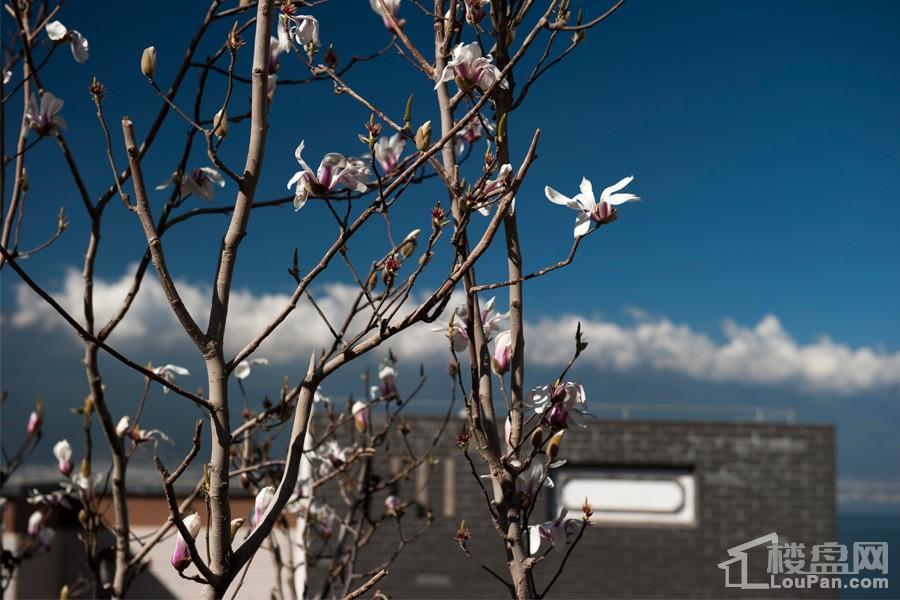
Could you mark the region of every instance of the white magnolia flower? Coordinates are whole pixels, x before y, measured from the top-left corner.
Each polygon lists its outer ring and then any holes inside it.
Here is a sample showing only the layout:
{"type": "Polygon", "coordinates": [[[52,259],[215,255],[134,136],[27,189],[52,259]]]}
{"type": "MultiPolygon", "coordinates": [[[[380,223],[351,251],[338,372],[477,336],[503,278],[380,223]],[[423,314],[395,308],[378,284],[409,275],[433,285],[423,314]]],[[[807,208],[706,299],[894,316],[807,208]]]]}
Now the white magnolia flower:
{"type": "Polygon", "coordinates": [[[39,135],[46,135],[54,132],[61,128],[67,128],[66,122],[58,113],[62,109],[64,102],[48,91],[45,91],[41,97],[40,105],[39,109],[35,101],[34,96],[32,96],[30,105],[26,113],[25,119],[31,129],[35,130],[39,135]]]}
{"type": "MultiPolygon", "coordinates": [[[[191,374],[186,368],[171,364],[167,364],[153,369],[153,372],[169,382],[174,383],[176,375],[181,376],[186,376],[191,374]]],[[[168,394],[168,388],[163,386],[163,392],[168,394]]]]}
{"type": "Polygon", "coordinates": [[[315,17],[308,15],[287,15],[283,13],[279,16],[278,33],[279,46],[286,51],[293,47],[293,43],[295,42],[304,48],[311,43],[316,47],[320,47],[319,32],[319,23],[315,17]]]}
{"type": "Polygon", "coordinates": [[[71,488],[71,483],[62,484],[64,489],[41,494],[36,488],[31,489],[26,499],[26,503],[36,505],[41,504],[52,508],[58,506],[62,506],[68,508],[72,507],[67,495],[71,488]]]}
{"type": "Polygon", "coordinates": [[[280,55],[291,50],[290,38],[282,35],[282,27],[279,25],[277,37],[273,36],[270,37],[270,49],[268,65],[268,72],[270,76],[276,72],[280,65],[280,55]]]}
{"type": "Polygon", "coordinates": [[[540,386],[531,390],[525,402],[526,406],[534,410],[537,414],[542,415],[545,423],[554,428],[566,428],[570,419],[576,424],[584,427],[583,418],[589,414],[586,408],[586,395],[583,385],[572,382],[566,382],[560,385],[540,386]]]}
{"type": "MultiPolygon", "coordinates": [[[[476,42],[468,44],[459,44],[453,49],[451,60],[447,63],[441,76],[436,84],[435,89],[441,84],[455,79],[458,86],[464,90],[469,90],[476,87],[485,93],[500,77],[500,72],[492,62],[492,56],[483,57],[481,49],[476,42]]],[[[498,86],[505,89],[509,86],[506,80],[502,80],[498,86]]]]}
{"type": "Polygon", "coordinates": [[[198,196],[206,200],[212,200],[214,195],[215,185],[221,188],[225,186],[225,179],[216,169],[209,167],[198,167],[188,174],[184,174],[179,177],[176,171],[168,180],[155,187],[156,190],[163,190],[169,187],[173,182],[177,182],[179,187],[179,193],[183,199],[190,195],[198,196]]]}
{"type": "Polygon", "coordinates": [[[559,543],[569,544],[577,531],[579,524],[578,520],[570,519],[566,519],[567,509],[562,508],[557,518],[539,525],[534,525],[529,527],[529,543],[530,553],[534,554],[539,550],[542,540],[547,540],[554,546],[559,543]]]}
{"type": "Polygon", "coordinates": [[[266,358],[255,358],[241,361],[234,369],[234,374],[237,379],[242,380],[248,377],[251,373],[251,366],[256,365],[268,365],[270,361],[266,358]]]}
{"type": "Polygon", "coordinates": [[[60,43],[69,43],[71,47],[71,51],[74,58],[78,63],[83,63],[88,60],[89,46],[88,40],[82,36],[82,34],[74,30],[69,30],[58,20],[48,24],[45,29],[50,40],[60,43]]]}
{"type": "Polygon", "coordinates": [[[592,222],[602,225],[613,221],[617,216],[616,206],[627,202],[639,200],[637,195],[626,193],[617,193],[629,184],[635,178],[629,175],[613,185],[606,188],[601,193],[599,203],[595,199],[591,182],[583,177],[580,186],[580,193],[572,198],[565,196],[549,186],[545,187],[545,195],[553,203],[566,206],[579,212],[574,226],[574,237],[580,237],[588,233],[592,222]]]}
{"type": "Polygon", "coordinates": [[[401,28],[404,24],[404,20],[398,18],[401,0],[370,0],[370,5],[373,11],[383,19],[384,25],[387,29],[392,30],[391,17],[401,28]],[[386,6],[387,11],[384,10],[386,6]],[[384,7],[382,6],[383,1],[384,7]]]}
{"type": "Polygon", "coordinates": [[[302,169],[294,174],[287,184],[287,188],[295,187],[294,209],[299,211],[306,202],[310,194],[321,197],[339,186],[360,192],[366,191],[367,187],[365,182],[370,175],[370,170],[358,159],[349,159],[338,153],[329,153],[325,155],[315,173],[303,159],[302,154],[305,145],[302,140],[295,151],[295,156],[302,169]]]}
{"type": "Polygon", "coordinates": [[[12,78],[12,69],[8,69],[3,72],[3,85],[7,85],[12,78]]]}
{"type": "Polygon", "coordinates": [[[550,488],[554,487],[553,481],[546,475],[543,463],[533,460],[529,468],[520,473],[516,480],[516,488],[518,492],[523,494],[527,500],[529,504],[533,504],[541,488],[545,486],[550,488]]]}
{"type": "Polygon", "coordinates": [[[62,439],[55,444],[52,450],[54,456],[57,460],[58,464],[58,469],[64,476],[68,476],[71,472],[73,468],[73,464],[71,460],[72,456],[72,447],[66,439],[62,439]]]}
{"type": "Polygon", "coordinates": [[[397,166],[404,149],[406,141],[399,132],[389,138],[385,137],[380,137],[376,142],[374,146],[374,155],[385,174],[391,173],[397,166]]]}
{"type": "Polygon", "coordinates": [[[350,450],[342,446],[333,438],[326,441],[319,446],[312,457],[318,464],[317,469],[319,477],[324,477],[334,470],[339,469],[345,465],[350,455],[350,450]]]}
{"type": "Polygon", "coordinates": [[[136,426],[134,427],[126,428],[127,434],[134,442],[137,445],[149,442],[152,442],[154,448],[158,448],[158,443],[160,439],[174,445],[174,441],[161,430],[159,429],[146,430],[136,426]]]}

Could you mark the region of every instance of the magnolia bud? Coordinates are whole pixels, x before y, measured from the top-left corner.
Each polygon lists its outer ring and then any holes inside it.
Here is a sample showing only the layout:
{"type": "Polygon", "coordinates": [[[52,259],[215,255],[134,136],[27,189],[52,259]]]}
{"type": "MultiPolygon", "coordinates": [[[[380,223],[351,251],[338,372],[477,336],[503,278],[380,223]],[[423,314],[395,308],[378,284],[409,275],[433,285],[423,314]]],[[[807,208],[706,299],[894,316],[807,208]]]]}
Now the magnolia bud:
{"type": "Polygon", "coordinates": [[[590,521],[591,517],[593,513],[592,507],[587,497],[585,497],[584,503],[582,507],[583,517],[584,522],[590,521]]]}
{"type": "Polygon", "coordinates": [[[254,527],[259,525],[269,505],[275,497],[276,488],[273,486],[268,486],[263,488],[257,493],[254,504],[253,523],[254,527]]]}
{"type": "Polygon", "coordinates": [[[415,143],[418,150],[423,152],[430,145],[431,135],[431,121],[429,120],[422,124],[415,134],[415,143]]]}
{"type": "Polygon", "coordinates": [[[229,126],[227,114],[224,108],[223,108],[218,111],[213,119],[213,130],[215,135],[221,139],[227,135],[229,126]]]}
{"type": "Polygon", "coordinates": [[[543,441],[543,430],[540,428],[536,428],[531,435],[531,442],[534,448],[539,448],[543,441]]]}
{"type": "Polygon", "coordinates": [[[157,54],[154,46],[150,46],[144,50],[141,59],[141,70],[143,74],[149,78],[153,77],[156,69],[157,59],[157,54]]]}
{"type": "Polygon", "coordinates": [[[558,432],[551,437],[547,444],[547,446],[545,451],[550,460],[554,460],[558,454],[562,438],[566,430],[564,429],[558,432]]]}
{"type": "Polygon", "coordinates": [[[230,539],[233,540],[238,530],[244,525],[245,519],[241,518],[237,518],[232,520],[230,524],[230,539]]]}
{"type": "Polygon", "coordinates": [[[417,239],[421,233],[421,229],[415,229],[407,235],[405,239],[400,244],[398,248],[398,253],[404,257],[402,258],[409,258],[415,251],[417,244],[417,239]]]}
{"type": "Polygon", "coordinates": [[[368,278],[366,282],[366,288],[370,291],[374,289],[377,284],[377,279],[378,273],[377,271],[373,271],[368,278]]]}
{"type": "Polygon", "coordinates": [[[360,433],[365,433],[368,425],[368,408],[365,402],[357,401],[351,406],[351,413],[354,418],[354,422],[357,429],[360,433]]]}
{"type": "Polygon", "coordinates": [[[63,585],[61,589],[60,588],[59,599],[62,600],[69,600],[70,598],[70,590],[68,585],[63,585]]]}

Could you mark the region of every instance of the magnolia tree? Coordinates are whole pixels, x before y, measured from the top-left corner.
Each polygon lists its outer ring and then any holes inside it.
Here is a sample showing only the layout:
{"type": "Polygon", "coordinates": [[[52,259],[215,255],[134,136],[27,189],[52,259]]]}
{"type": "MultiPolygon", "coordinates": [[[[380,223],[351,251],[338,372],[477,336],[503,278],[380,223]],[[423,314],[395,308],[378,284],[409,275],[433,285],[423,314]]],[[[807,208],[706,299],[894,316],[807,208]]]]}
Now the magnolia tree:
{"type": "MultiPolygon", "coordinates": [[[[572,359],[555,379],[528,391],[525,386],[523,283],[571,264],[583,239],[617,218],[617,207],[638,197],[622,191],[632,180],[629,176],[595,194],[590,180],[561,175],[544,188],[548,201],[575,210],[574,238],[567,258],[532,272],[524,272],[515,197],[538,154],[540,130],[514,132],[515,113],[542,76],[583,44],[587,32],[619,8],[621,1],[590,16],[567,0],[436,0],[432,6],[397,0],[371,0],[374,45],[388,44],[373,54],[341,62],[331,44],[341,24],[317,19],[320,2],[211,2],[186,51],[169,42],[133,58],[161,103],[156,114],[133,114],[115,128],[104,110],[105,86],[95,78],[88,89],[104,139],[111,185],[91,192],[78,167],[84,156],[69,144],[63,105],[41,73],[56,49],[67,47],[77,62],[89,61],[89,40],[66,24],[62,2],[12,0],[3,6],[17,27],[4,64],[3,113],[21,103],[21,124],[14,150],[3,149],[1,268],[11,270],[83,338],[88,394],[80,413],[84,449],[77,467],[72,443],[61,439],[52,448],[65,483],[58,492],[32,498],[40,506],[29,521],[27,542],[16,555],[4,556],[5,576],[49,542],[48,515],[61,504],[77,507],[95,594],[124,597],[151,549],[176,530],[171,565],[205,597],[222,597],[239,586],[253,557],[264,547],[289,577],[279,579],[276,595],[356,597],[378,584],[399,552],[429,525],[401,536],[397,551],[374,570],[356,570],[356,556],[383,524],[401,521],[409,502],[392,493],[395,483],[432,459],[389,441],[410,432],[400,413],[416,396],[397,391],[395,360],[389,352],[364,400],[348,401],[346,410],[322,395],[321,386],[337,372],[391,340],[423,322],[447,337],[452,383],[444,425],[430,443],[433,447],[449,419],[456,394],[464,400],[465,426],[456,439],[484,496],[484,511],[505,549],[506,573],[481,565],[516,598],[541,597],[553,586],[591,517],[587,499],[581,517],[534,524],[532,512],[542,491],[552,486],[551,470],[558,466],[565,432],[587,414],[585,391],[565,376],[587,344],[575,331],[572,359]],[[310,202],[327,206],[328,218],[316,227],[335,232],[309,268],[301,268],[296,250],[289,273],[296,284],[288,302],[237,352],[226,351],[231,290],[252,212],[288,203],[302,220],[310,202]],[[30,277],[22,258],[49,251],[69,224],[60,208],[55,234],[32,248],[21,248],[30,150],[38,144],[54,144],[65,159],[75,192],[90,225],[83,265],[84,297],[82,314],[72,314],[30,277]],[[137,447],[154,447],[166,434],[140,427],[147,393],[156,386],[205,411],[207,428],[198,420],[189,452],[178,466],[155,461],[172,517],[152,537],[134,540],[129,524],[127,467],[137,447]],[[336,152],[313,156],[297,131],[296,174],[263,171],[271,106],[310,93],[347,95],[371,116],[357,135],[366,148],[358,157],[336,152]],[[187,370],[177,365],[142,365],[107,342],[128,313],[152,266],[174,316],[204,363],[208,385],[194,393],[177,384],[187,370]],[[331,344],[312,354],[274,402],[229,397],[229,380],[242,381],[268,362],[256,353],[301,302],[308,302],[331,335],[331,344]],[[230,215],[211,274],[214,282],[205,327],[184,303],[168,264],[191,259],[166,252],[165,233],[211,214],[230,215]],[[147,241],[129,289],[108,322],[95,319],[93,283],[106,214],[125,210],[139,222],[147,241]],[[381,106],[344,78],[386,52],[397,52],[408,62],[408,81],[427,80],[434,96],[397,107],[381,106]],[[164,122],[174,119],[189,130],[183,147],[172,153],[174,173],[158,190],[167,190],[165,203],[154,200],[142,166],[164,122]],[[97,358],[103,352],[142,375],[146,384],[131,413],[113,414],[97,358]],[[334,262],[357,290],[350,308],[337,319],[320,308],[311,291],[334,262]],[[476,268],[492,245],[506,250],[507,274],[501,281],[477,283],[476,268]],[[349,253],[348,244],[361,230],[383,228],[387,245],[349,253]],[[199,455],[203,471],[191,495],[178,499],[173,486],[199,455]],[[248,524],[231,510],[235,482],[257,497],[248,524]],[[552,551],[564,556],[545,589],[536,589],[534,571],[552,551]],[[442,200],[424,210],[416,192],[427,179],[444,187],[442,200]],[[262,177],[284,181],[291,193],[281,198],[260,198],[257,189],[262,177]],[[326,554],[330,565],[322,589],[312,590],[305,571],[326,554]],[[394,237],[391,218],[402,210],[423,224],[404,237],[394,237]],[[157,62],[182,53],[183,59],[170,82],[157,80],[157,62]],[[94,473],[92,458],[100,441],[113,459],[108,473],[94,473]],[[175,100],[191,71],[199,75],[192,106],[175,100]],[[205,60],[196,56],[201,39],[224,34],[220,48],[205,60]],[[289,60],[309,72],[303,80],[279,80],[279,69],[289,60]],[[401,468],[374,478],[380,457],[401,454],[401,468]],[[228,164],[219,153],[227,145],[244,149],[244,165],[228,164]],[[413,122],[413,107],[439,115],[439,124],[413,122]],[[210,92],[210,77],[225,77],[225,94],[210,92]],[[202,205],[217,193],[230,195],[226,206],[202,205]],[[297,514],[296,534],[287,533],[286,513],[297,514]],[[98,504],[109,495],[114,509],[108,518],[98,504]],[[104,530],[115,535],[111,550],[100,539],[104,530]],[[203,516],[188,509],[197,498],[205,508],[203,516]],[[437,284],[425,288],[420,277],[426,272],[437,284]],[[205,154],[202,165],[191,162],[197,148],[205,154]],[[141,140],[135,132],[137,121],[148,131],[141,140]],[[432,33],[433,46],[414,44],[432,33]],[[328,81],[331,86],[287,86],[328,81]],[[285,444],[272,443],[282,430],[285,444]]],[[[33,412],[25,444],[4,464],[4,479],[30,455],[40,440],[43,407],[33,412]]],[[[477,562],[466,544],[471,534],[462,523],[455,538],[463,552],[477,562]]],[[[328,139],[342,149],[358,141],[328,139]]]]}

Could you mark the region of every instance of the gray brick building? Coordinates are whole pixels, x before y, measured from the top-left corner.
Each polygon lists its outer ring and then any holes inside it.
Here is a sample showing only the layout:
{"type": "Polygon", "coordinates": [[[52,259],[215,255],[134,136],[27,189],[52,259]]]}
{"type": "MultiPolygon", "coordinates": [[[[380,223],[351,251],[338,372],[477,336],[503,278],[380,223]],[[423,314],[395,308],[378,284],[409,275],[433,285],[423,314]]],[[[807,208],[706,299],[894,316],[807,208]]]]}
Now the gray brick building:
{"type": "MultiPolygon", "coordinates": [[[[750,590],[725,587],[726,570],[717,566],[733,557],[727,550],[776,531],[781,541],[799,541],[808,547],[836,539],[833,427],[825,425],[782,425],[757,423],[602,420],[568,433],[563,446],[567,465],[553,472],[556,485],[533,513],[532,522],[548,520],[566,500],[567,488],[605,490],[620,497],[604,516],[604,499],[591,498],[597,520],[585,533],[549,598],[835,597],[828,590],[750,590]],[[625,506],[644,490],[651,495],[671,497],[673,490],[681,492],[681,503],[638,498],[634,507],[625,506]]],[[[503,574],[503,548],[485,514],[484,499],[451,435],[443,440],[435,473],[418,495],[432,506],[436,520],[427,533],[401,556],[379,588],[396,597],[435,598],[458,597],[501,597],[506,592],[501,585],[463,555],[452,538],[462,518],[473,533],[469,546],[474,554],[503,574]]],[[[767,581],[765,544],[748,551],[748,581],[767,581]]],[[[537,589],[541,591],[555,572],[562,553],[557,548],[537,569],[537,589]]],[[[385,534],[365,555],[370,560],[390,551],[395,540],[385,534]]],[[[415,429],[436,428],[439,419],[416,419],[415,429]]],[[[740,580],[740,559],[732,565],[731,582],[740,580]]],[[[416,482],[411,481],[400,494],[415,494],[416,482]]],[[[583,495],[573,499],[580,505],[583,495]]]]}

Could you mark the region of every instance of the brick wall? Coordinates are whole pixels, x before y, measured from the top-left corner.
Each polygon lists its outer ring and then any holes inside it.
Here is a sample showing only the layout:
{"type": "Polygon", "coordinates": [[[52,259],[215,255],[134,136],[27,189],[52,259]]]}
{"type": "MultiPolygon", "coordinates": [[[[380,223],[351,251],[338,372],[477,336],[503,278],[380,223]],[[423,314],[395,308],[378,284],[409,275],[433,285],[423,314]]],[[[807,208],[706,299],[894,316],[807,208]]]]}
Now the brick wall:
{"type": "MultiPolygon", "coordinates": [[[[572,430],[565,438],[563,455],[569,460],[559,473],[576,468],[676,468],[693,473],[697,488],[696,523],[687,526],[595,524],[588,529],[549,597],[631,598],[742,597],[835,597],[831,591],[768,590],[759,592],[724,588],[724,572],[716,565],[730,558],[727,549],[775,531],[781,539],[805,542],[807,547],[836,539],[833,427],[747,423],[599,421],[584,429],[572,430]]],[[[461,519],[474,534],[468,548],[503,575],[503,547],[485,513],[484,498],[454,441],[454,425],[440,446],[439,460],[452,462],[449,467],[438,463],[427,487],[436,521],[425,535],[403,553],[379,588],[398,597],[434,598],[449,597],[495,597],[504,595],[503,586],[460,552],[452,537],[461,519]],[[447,481],[443,469],[452,471],[455,490],[451,517],[445,515],[443,491],[447,481]]],[[[375,564],[395,547],[397,537],[384,532],[364,555],[362,564],[375,564]]],[[[555,571],[562,552],[557,550],[537,568],[537,587],[541,591],[555,571]]],[[[416,419],[412,438],[427,438],[439,420],[416,419]]],[[[535,508],[532,523],[549,519],[551,508],[544,503],[535,508]]],[[[405,497],[413,497],[412,481],[397,490],[405,497]]],[[[755,579],[768,580],[762,572],[755,579]]]]}

